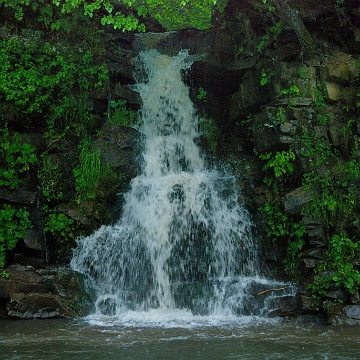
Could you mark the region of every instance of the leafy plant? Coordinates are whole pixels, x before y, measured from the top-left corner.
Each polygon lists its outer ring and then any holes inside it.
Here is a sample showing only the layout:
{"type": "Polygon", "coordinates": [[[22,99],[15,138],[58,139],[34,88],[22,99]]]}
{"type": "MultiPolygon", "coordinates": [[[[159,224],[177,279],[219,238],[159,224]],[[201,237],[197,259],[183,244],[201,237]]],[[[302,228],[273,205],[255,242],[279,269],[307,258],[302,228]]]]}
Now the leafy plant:
{"type": "Polygon", "coordinates": [[[302,67],[300,67],[299,70],[299,77],[302,79],[307,79],[307,75],[304,68],[302,67]]]}
{"type": "Polygon", "coordinates": [[[267,84],[273,76],[274,74],[274,72],[270,72],[270,73],[267,72],[263,69],[262,68],[261,74],[260,85],[263,86],[267,84]]]}
{"type": "Polygon", "coordinates": [[[294,278],[300,278],[299,265],[299,254],[305,243],[304,236],[306,232],[304,224],[285,212],[282,205],[282,192],[286,191],[287,182],[289,177],[294,171],[294,163],[296,156],[291,148],[287,151],[277,152],[274,154],[270,152],[268,153],[259,155],[260,159],[267,161],[263,168],[267,175],[263,180],[271,192],[267,201],[259,209],[264,217],[265,234],[267,238],[275,242],[281,242],[286,244],[287,254],[284,260],[284,270],[294,278]]]}
{"type": "Polygon", "coordinates": [[[211,150],[214,155],[216,152],[218,142],[219,130],[219,129],[216,123],[213,119],[209,118],[201,118],[199,122],[200,129],[204,134],[209,144],[211,150]]]}
{"type": "Polygon", "coordinates": [[[273,169],[275,177],[277,178],[283,175],[288,174],[292,174],[294,167],[293,163],[295,160],[295,154],[290,148],[288,151],[276,152],[274,156],[271,152],[265,154],[261,154],[259,157],[263,160],[268,160],[268,161],[262,170],[266,170],[270,168],[273,169]]]}
{"type": "Polygon", "coordinates": [[[58,30],[61,26],[61,20],[54,18],[54,14],[65,16],[80,8],[84,14],[90,18],[100,18],[101,25],[108,26],[124,31],[131,31],[135,30],[139,32],[145,31],[145,25],[141,23],[140,18],[145,17],[149,14],[169,30],[191,27],[203,29],[210,27],[213,9],[215,5],[223,12],[228,0],[185,0],[173,1],[169,0],[158,2],[160,1],[147,0],[143,1],[137,0],[123,0],[120,7],[116,7],[116,3],[106,0],[87,1],[83,0],[76,0],[72,1],[64,0],[52,0],[52,4],[41,0],[34,2],[30,2],[30,0],[1,0],[0,4],[13,9],[14,17],[20,21],[24,18],[26,12],[30,10],[37,13],[37,17],[38,21],[43,21],[50,25],[52,30],[58,30]],[[51,18],[53,23],[49,24],[51,18]]]}
{"type": "Polygon", "coordinates": [[[135,124],[137,120],[137,115],[136,111],[128,109],[126,106],[127,103],[126,100],[121,100],[122,99],[115,101],[116,100],[111,100],[109,101],[110,113],[110,120],[109,118],[110,123],[118,124],[123,126],[127,126],[128,127],[135,124]]]}
{"type": "MultiPolygon", "coordinates": [[[[325,254],[325,258],[317,268],[317,274],[313,283],[309,285],[315,297],[323,297],[331,289],[344,289],[351,293],[355,292],[360,283],[360,272],[354,268],[352,261],[356,253],[360,250],[359,240],[355,235],[351,236],[347,233],[349,224],[354,225],[358,223],[357,215],[358,211],[358,190],[354,183],[360,176],[360,165],[357,159],[358,153],[358,143],[355,143],[349,158],[346,162],[340,158],[339,153],[325,138],[304,132],[302,139],[302,154],[309,159],[310,170],[303,177],[304,186],[315,189],[310,202],[303,208],[303,213],[321,222],[327,231],[325,235],[328,242],[328,249],[325,254]]],[[[344,124],[344,131],[349,133],[351,124],[344,124]]]]}
{"type": "Polygon", "coordinates": [[[291,87],[287,89],[283,89],[280,91],[280,95],[286,95],[295,96],[299,96],[300,94],[300,90],[296,85],[292,85],[291,87]]]}
{"type": "Polygon", "coordinates": [[[25,209],[21,208],[17,209],[9,205],[4,205],[2,209],[0,209],[0,268],[4,267],[6,259],[6,251],[14,249],[19,239],[24,238],[26,234],[26,230],[32,227],[31,221],[29,219],[29,213],[25,209]]]}
{"type": "Polygon", "coordinates": [[[206,100],[207,93],[201,86],[198,90],[197,99],[200,100],[206,101],[205,98],[206,100]]]}
{"type": "Polygon", "coordinates": [[[20,182],[20,175],[29,170],[31,165],[35,163],[37,160],[35,153],[35,148],[30,144],[21,142],[17,134],[10,136],[7,128],[0,130],[1,134],[0,147],[2,150],[0,157],[0,162],[1,166],[0,171],[0,186],[5,186],[11,189],[16,189],[20,182]]]}
{"type": "Polygon", "coordinates": [[[263,47],[264,48],[266,43],[270,38],[269,34],[265,34],[261,39],[258,45],[257,46],[257,51],[261,53],[263,51],[263,47]]]}
{"type": "Polygon", "coordinates": [[[75,228],[74,220],[70,218],[66,215],[60,212],[49,212],[43,229],[45,232],[49,232],[55,235],[61,236],[62,240],[70,240],[73,236],[73,232],[75,228]]]}
{"type": "Polygon", "coordinates": [[[18,118],[36,119],[40,116],[44,118],[49,126],[54,126],[58,128],[65,128],[76,118],[87,117],[88,108],[87,99],[93,89],[104,85],[108,79],[108,73],[105,66],[96,65],[93,55],[89,50],[78,53],[77,57],[65,51],[60,47],[43,40],[40,36],[28,40],[28,36],[25,32],[22,37],[13,36],[0,42],[0,105],[3,109],[0,118],[3,122],[18,118]]]}
{"type": "Polygon", "coordinates": [[[325,296],[329,289],[334,288],[346,289],[349,293],[354,294],[360,284],[360,272],[354,268],[352,261],[356,253],[360,248],[359,240],[355,242],[347,237],[344,233],[333,235],[330,240],[328,250],[326,254],[326,260],[317,267],[318,276],[316,275],[313,283],[309,285],[314,297],[320,297],[325,296]]]}

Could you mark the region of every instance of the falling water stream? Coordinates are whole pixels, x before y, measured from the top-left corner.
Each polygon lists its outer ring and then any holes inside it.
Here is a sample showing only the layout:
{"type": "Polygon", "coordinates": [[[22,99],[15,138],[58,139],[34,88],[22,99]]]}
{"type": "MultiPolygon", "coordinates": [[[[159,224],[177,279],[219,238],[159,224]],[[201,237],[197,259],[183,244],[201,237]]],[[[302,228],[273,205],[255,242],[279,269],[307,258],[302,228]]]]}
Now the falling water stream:
{"type": "Polygon", "coordinates": [[[275,298],[291,293],[291,286],[286,286],[286,292],[266,292],[266,296],[258,296],[264,289],[285,286],[267,279],[260,270],[257,245],[252,234],[252,224],[248,212],[239,203],[232,176],[208,167],[196,141],[199,137],[198,120],[187,89],[182,80],[182,73],[189,69],[194,59],[185,50],[173,58],[150,51],[139,55],[143,75],[135,87],[141,97],[142,105],[140,130],[144,136],[140,175],[132,180],[130,189],[125,195],[125,204],[117,224],[102,227],[89,237],[79,239],[71,264],[72,268],[86,275],[89,288],[94,297],[95,311],[85,319],[65,320],[0,321],[0,340],[1,358],[5,360],[26,359],[109,359],[148,359],[152,360],[171,359],[343,359],[357,359],[360,352],[360,328],[341,327],[332,328],[317,324],[288,323],[277,319],[266,318],[266,314],[273,308],[275,298]]]}
{"type": "Polygon", "coordinates": [[[239,204],[233,177],[213,169],[209,169],[197,143],[200,136],[196,111],[189,97],[189,90],[182,80],[182,73],[190,67],[194,59],[184,50],[173,58],[153,50],[139,54],[142,78],[133,88],[140,93],[142,104],[140,130],[144,136],[144,140],[140,175],[131,180],[131,189],[125,195],[125,204],[118,222],[114,225],[102,227],[92,235],[79,241],[71,263],[73,269],[86,275],[95,293],[95,315],[116,316],[128,314],[151,313],[157,317],[176,313],[181,317],[188,311],[194,315],[210,316],[259,315],[264,309],[254,300],[256,291],[259,287],[268,285],[269,281],[261,278],[258,265],[257,246],[252,236],[252,224],[247,210],[239,204]]]}

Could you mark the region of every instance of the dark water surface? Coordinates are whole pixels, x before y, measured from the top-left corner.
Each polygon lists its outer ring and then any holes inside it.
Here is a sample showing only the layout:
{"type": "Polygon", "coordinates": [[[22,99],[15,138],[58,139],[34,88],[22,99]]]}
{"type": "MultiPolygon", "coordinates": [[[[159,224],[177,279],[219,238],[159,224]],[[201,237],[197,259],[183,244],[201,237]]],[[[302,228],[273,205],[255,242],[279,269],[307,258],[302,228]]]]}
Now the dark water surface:
{"type": "Polygon", "coordinates": [[[118,323],[94,322],[82,320],[38,320],[0,321],[0,360],[19,359],[152,359],[313,359],[360,359],[360,327],[337,327],[309,324],[292,324],[254,319],[217,324],[188,322],[179,326],[174,323],[145,325],[140,325],[136,322],[118,323]]]}

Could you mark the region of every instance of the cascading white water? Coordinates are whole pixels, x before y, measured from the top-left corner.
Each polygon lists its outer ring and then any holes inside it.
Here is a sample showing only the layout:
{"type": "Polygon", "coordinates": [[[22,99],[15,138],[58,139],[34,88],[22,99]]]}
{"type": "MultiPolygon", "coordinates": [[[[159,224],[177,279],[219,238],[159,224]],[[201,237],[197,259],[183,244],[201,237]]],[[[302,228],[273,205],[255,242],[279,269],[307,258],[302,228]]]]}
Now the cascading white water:
{"type": "Polygon", "coordinates": [[[194,107],[189,97],[189,91],[182,80],[182,72],[190,68],[193,60],[186,51],[181,51],[178,56],[171,57],[151,51],[139,54],[139,59],[147,76],[133,88],[140,93],[142,103],[140,131],[144,134],[141,174],[132,180],[130,190],[126,195],[121,217],[115,225],[102,227],[89,237],[79,239],[71,264],[72,268],[86,275],[94,292],[97,314],[118,315],[131,310],[135,312],[157,309],[164,311],[186,309],[195,314],[208,315],[250,314],[256,310],[254,299],[254,284],[263,282],[258,275],[257,247],[251,236],[251,221],[248,213],[238,202],[238,195],[234,189],[234,180],[232,176],[208,169],[196,141],[199,136],[198,121],[194,107]]]}

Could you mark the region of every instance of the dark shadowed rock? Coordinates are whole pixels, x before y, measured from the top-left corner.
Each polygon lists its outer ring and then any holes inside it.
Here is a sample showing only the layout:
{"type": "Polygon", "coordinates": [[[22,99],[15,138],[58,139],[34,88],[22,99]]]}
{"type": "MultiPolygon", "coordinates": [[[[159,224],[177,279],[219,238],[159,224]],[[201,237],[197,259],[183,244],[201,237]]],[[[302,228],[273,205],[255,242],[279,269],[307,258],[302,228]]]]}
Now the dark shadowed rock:
{"type": "Polygon", "coordinates": [[[275,306],[275,310],[273,310],[267,315],[270,317],[277,317],[294,316],[298,314],[299,313],[298,302],[298,298],[295,296],[288,295],[290,296],[287,296],[279,297],[276,302],[275,306]]]}
{"type": "Polygon", "coordinates": [[[23,318],[39,318],[62,317],[70,318],[84,316],[89,313],[92,303],[89,296],[84,289],[83,279],[82,275],[68,269],[62,268],[47,269],[37,270],[30,266],[13,266],[5,269],[9,276],[8,278],[0,277],[0,296],[1,304],[6,304],[7,314],[12,317],[23,318]]]}
{"type": "Polygon", "coordinates": [[[314,193],[314,189],[303,186],[296,189],[292,191],[285,195],[284,202],[284,209],[287,213],[294,214],[299,214],[302,209],[303,209],[304,205],[311,201],[312,197],[314,193]]]}
{"type": "Polygon", "coordinates": [[[328,320],[329,324],[334,325],[360,325],[360,305],[349,305],[345,306],[343,305],[339,305],[335,306],[334,304],[333,309],[332,309],[328,320]]]}
{"type": "Polygon", "coordinates": [[[14,190],[10,190],[4,187],[0,187],[0,199],[3,200],[9,201],[14,203],[27,204],[34,204],[35,202],[37,193],[36,192],[27,190],[28,189],[21,188],[14,190]]]}

